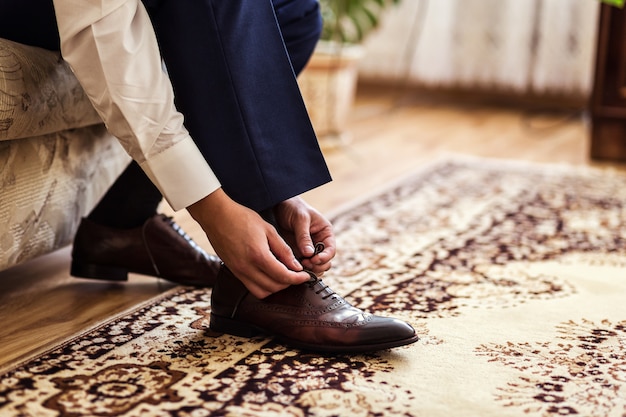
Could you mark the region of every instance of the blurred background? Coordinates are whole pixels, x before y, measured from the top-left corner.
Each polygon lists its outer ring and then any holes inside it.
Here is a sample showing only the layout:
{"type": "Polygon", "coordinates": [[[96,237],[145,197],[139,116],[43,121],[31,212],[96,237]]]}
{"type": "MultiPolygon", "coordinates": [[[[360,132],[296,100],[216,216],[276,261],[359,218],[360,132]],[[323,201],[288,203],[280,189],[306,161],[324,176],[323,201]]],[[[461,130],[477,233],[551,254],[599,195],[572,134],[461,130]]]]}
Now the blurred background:
{"type": "Polygon", "coordinates": [[[588,0],[405,0],[387,10],[378,30],[365,39],[366,52],[358,68],[364,80],[382,82],[400,82],[408,86],[487,91],[493,90],[513,95],[544,95],[557,96],[576,101],[590,95],[598,19],[599,1],[588,0]]]}
{"type": "Polygon", "coordinates": [[[393,105],[445,99],[449,105],[476,103],[517,108],[524,111],[568,112],[560,115],[568,119],[576,118],[588,128],[588,155],[597,160],[626,161],[626,75],[626,14],[624,9],[596,0],[320,0],[325,21],[323,38],[316,52],[299,80],[305,101],[323,148],[328,149],[344,146],[356,135],[346,127],[355,116],[354,102],[363,103],[362,96],[376,90],[379,96],[393,94],[393,105]]]}

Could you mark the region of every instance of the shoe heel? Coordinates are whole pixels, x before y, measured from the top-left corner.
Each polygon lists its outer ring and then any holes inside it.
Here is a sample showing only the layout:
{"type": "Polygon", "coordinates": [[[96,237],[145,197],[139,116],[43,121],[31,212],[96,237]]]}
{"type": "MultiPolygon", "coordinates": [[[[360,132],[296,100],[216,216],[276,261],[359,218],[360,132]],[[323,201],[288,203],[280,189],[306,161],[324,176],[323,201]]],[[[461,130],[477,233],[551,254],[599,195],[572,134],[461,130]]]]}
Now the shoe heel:
{"type": "Polygon", "coordinates": [[[210,318],[210,329],[215,332],[220,333],[224,333],[236,336],[250,338],[266,334],[263,330],[253,325],[240,322],[236,320],[211,313],[210,318]]]}
{"type": "Polygon", "coordinates": [[[71,262],[70,274],[75,277],[93,279],[113,281],[128,281],[128,270],[122,268],[85,263],[75,262],[71,262]]]}

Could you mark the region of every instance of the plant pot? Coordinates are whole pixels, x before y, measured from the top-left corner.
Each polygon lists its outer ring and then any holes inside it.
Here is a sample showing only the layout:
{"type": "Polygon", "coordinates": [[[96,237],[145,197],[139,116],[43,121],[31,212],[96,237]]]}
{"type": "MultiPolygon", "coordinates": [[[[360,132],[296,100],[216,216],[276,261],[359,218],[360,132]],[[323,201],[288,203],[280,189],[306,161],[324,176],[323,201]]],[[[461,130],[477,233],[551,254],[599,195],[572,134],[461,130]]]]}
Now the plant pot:
{"type": "Polygon", "coordinates": [[[358,63],[363,53],[362,47],[358,45],[333,43],[321,41],[318,45],[306,68],[301,73],[298,80],[304,101],[322,149],[332,149],[346,144],[351,138],[346,128],[351,109],[353,105],[358,75],[358,63]]]}

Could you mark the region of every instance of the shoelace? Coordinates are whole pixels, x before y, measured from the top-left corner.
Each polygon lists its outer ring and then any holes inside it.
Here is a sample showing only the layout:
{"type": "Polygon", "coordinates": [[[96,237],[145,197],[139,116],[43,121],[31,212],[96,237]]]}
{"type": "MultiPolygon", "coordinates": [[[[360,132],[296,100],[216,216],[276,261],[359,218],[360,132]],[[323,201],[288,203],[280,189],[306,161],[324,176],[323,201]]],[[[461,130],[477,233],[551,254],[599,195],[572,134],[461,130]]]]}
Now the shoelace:
{"type": "Polygon", "coordinates": [[[183,238],[195,249],[201,252],[208,257],[208,255],[204,249],[197,244],[173,219],[173,218],[169,216],[165,216],[164,219],[173,230],[175,231],[183,238]]]}
{"type": "MultiPolygon", "coordinates": [[[[318,295],[325,291],[329,292],[321,298],[324,300],[328,299],[330,297],[334,297],[336,294],[330,287],[324,284],[322,280],[318,277],[312,271],[304,269],[310,275],[310,279],[308,283],[309,288],[312,289],[319,283],[321,287],[319,290],[315,291],[315,294],[318,295]]],[[[319,242],[315,244],[315,248],[313,256],[323,251],[325,247],[323,243],[319,242]]]]}

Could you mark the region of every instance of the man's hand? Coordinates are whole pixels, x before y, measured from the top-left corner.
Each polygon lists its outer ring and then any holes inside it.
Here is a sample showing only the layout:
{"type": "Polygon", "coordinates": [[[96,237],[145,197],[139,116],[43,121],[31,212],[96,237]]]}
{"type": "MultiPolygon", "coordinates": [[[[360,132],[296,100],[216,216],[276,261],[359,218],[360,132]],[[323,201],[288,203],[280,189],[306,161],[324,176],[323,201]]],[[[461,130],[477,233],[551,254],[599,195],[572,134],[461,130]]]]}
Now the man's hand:
{"type": "Polygon", "coordinates": [[[310,278],[296,258],[291,248],[278,233],[274,227],[265,221],[255,212],[235,202],[226,195],[222,189],[219,189],[188,208],[189,213],[203,228],[216,253],[235,275],[256,298],[263,298],[287,287],[305,282],[310,278]]]}
{"type": "Polygon", "coordinates": [[[320,213],[299,197],[295,197],[278,204],[274,210],[281,234],[290,245],[304,267],[319,276],[331,268],[331,260],[335,257],[336,245],[331,223],[320,213]],[[323,242],[324,250],[318,254],[315,254],[314,244],[323,242]]]}

